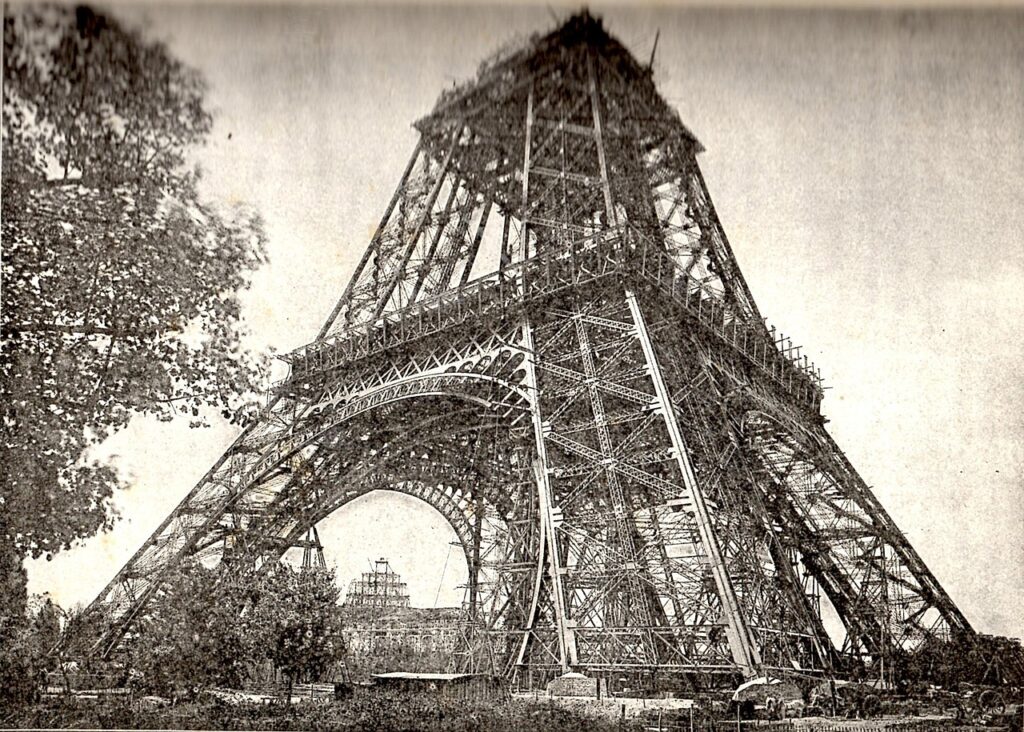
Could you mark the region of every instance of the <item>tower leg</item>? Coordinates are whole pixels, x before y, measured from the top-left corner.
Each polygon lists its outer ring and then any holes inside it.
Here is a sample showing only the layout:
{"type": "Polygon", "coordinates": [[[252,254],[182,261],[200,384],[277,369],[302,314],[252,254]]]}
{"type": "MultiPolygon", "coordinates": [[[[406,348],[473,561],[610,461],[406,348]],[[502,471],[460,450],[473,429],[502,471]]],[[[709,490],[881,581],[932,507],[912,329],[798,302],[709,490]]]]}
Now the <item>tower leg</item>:
{"type": "Polygon", "coordinates": [[[708,508],[698,482],[683,439],[641,308],[633,291],[627,289],[626,297],[655,391],[658,409],[662,415],[669,434],[688,497],[694,509],[696,524],[722,606],[726,622],[726,630],[733,659],[746,677],[754,676],[761,664],[760,654],[741,610],[737,596],[723,559],[721,548],[711,522],[708,508]]]}
{"type": "Polygon", "coordinates": [[[544,437],[544,425],[541,413],[536,370],[536,356],[531,322],[525,318],[522,327],[522,342],[526,353],[525,366],[525,385],[531,396],[531,410],[534,432],[536,454],[534,468],[538,494],[539,533],[537,574],[522,643],[518,656],[517,664],[522,665],[525,661],[528,648],[536,622],[543,588],[547,585],[552,602],[558,639],[560,665],[564,674],[578,663],[575,635],[570,620],[566,615],[558,548],[555,533],[550,475],[544,437]]]}

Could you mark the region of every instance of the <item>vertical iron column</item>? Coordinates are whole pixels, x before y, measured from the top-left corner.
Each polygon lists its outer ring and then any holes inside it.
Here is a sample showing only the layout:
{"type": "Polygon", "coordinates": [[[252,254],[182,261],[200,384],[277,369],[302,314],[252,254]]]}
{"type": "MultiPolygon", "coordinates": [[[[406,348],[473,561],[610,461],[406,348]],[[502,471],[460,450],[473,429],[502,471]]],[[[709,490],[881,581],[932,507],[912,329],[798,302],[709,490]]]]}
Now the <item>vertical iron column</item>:
{"type": "Polygon", "coordinates": [[[471,496],[473,511],[473,540],[471,565],[469,569],[469,599],[470,607],[469,612],[471,622],[475,622],[478,614],[478,603],[480,564],[481,560],[482,522],[483,503],[478,493],[478,487],[474,486],[471,496]]]}
{"type": "MultiPolygon", "coordinates": [[[[529,229],[529,174],[531,165],[532,133],[534,118],[534,85],[531,83],[527,99],[527,106],[525,126],[524,160],[522,170],[522,183],[521,204],[522,208],[519,250],[519,258],[521,262],[530,256],[528,235],[529,229]]],[[[506,214],[506,228],[511,217],[511,210],[506,214]]]]}
{"type": "Polygon", "coordinates": [[[734,662],[739,666],[745,677],[754,677],[761,664],[760,654],[743,614],[723,557],[706,502],[699,485],[676,418],[673,407],[641,309],[634,292],[627,288],[626,298],[656,394],[657,406],[663,416],[687,493],[694,508],[697,527],[722,606],[726,621],[727,634],[734,662]]]}
{"type": "Polygon", "coordinates": [[[588,50],[587,57],[587,65],[589,80],[589,92],[591,103],[594,126],[594,137],[597,149],[598,159],[602,182],[602,189],[608,220],[607,225],[617,230],[618,226],[617,218],[611,191],[604,146],[601,119],[599,93],[592,55],[588,50]]]}
{"type": "Polygon", "coordinates": [[[539,530],[537,574],[526,629],[516,665],[523,665],[530,637],[535,625],[545,571],[549,579],[549,592],[553,603],[562,672],[565,673],[578,664],[575,633],[566,612],[558,545],[555,535],[555,525],[553,513],[553,500],[545,441],[545,428],[540,409],[539,388],[536,371],[536,356],[531,323],[525,318],[522,327],[522,344],[526,353],[525,366],[525,386],[530,394],[536,453],[534,470],[538,493],[539,530]]]}

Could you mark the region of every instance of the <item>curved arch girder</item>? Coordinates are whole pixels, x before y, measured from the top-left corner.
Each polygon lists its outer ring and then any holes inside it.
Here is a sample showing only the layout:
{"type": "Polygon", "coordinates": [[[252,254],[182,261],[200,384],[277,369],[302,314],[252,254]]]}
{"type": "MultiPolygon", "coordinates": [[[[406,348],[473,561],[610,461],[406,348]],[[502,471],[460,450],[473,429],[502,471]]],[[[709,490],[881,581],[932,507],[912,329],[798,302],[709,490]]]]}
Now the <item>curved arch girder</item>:
{"type": "MultiPolygon", "coordinates": [[[[312,420],[300,429],[275,429],[286,423],[285,417],[265,417],[259,428],[246,431],[225,456],[190,493],[86,610],[101,616],[106,626],[100,637],[90,646],[92,652],[109,654],[132,621],[150,600],[170,572],[208,537],[218,532],[218,526],[238,503],[258,491],[275,493],[290,483],[281,477],[281,470],[288,460],[344,424],[364,415],[419,397],[426,399],[439,396],[475,405],[481,413],[497,417],[518,412],[525,395],[520,386],[486,374],[449,372],[420,375],[373,389],[312,420]]],[[[269,414],[289,407],[278,399],[268,409],[269,414]]]]}

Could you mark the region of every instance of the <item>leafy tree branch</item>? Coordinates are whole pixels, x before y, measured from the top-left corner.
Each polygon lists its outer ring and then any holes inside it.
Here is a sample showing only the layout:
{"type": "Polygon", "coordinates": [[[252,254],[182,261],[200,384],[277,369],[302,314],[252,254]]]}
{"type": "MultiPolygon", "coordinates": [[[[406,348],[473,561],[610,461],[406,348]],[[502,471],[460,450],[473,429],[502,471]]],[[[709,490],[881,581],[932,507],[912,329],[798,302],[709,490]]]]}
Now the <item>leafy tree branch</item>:
{"type": "Polygon", "coordinates": [[[47,556],[112,525],[111,497],[122,482],[114,467],[90,460],[90,450],[141,414],[167,420],[186,414],[195,423],[211,407],[238,421],[246,419],[264,382],[265,362],[245,349],[239,297],[265,259],[265,237],[260,216],[244,206],[224,207],[203,198],[199,171],[187,165],[208,135],[213,121],[205,106],[206,86],[200,74],[177,60],[164,45],[84,6],[4,5],[3,164],[2,178],[3,298],[0,321],[0,550],[17,562],[27,556],[47,556]]]}

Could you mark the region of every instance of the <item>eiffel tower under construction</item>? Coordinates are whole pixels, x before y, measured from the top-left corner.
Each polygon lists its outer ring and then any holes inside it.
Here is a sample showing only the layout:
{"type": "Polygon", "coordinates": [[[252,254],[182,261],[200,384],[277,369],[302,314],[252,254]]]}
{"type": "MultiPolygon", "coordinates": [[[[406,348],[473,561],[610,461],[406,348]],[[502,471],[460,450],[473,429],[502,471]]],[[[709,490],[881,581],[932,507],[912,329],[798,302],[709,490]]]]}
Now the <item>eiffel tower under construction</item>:
{"type": "Polygon", "coordinates": [[[286,356],[290,374],[273,388],[267,406],[90,605],[96,630],[75,645],[95,657],[109,657],[184,559],[232,556],[267,564],[305,541],[318,521],[368,492],[387,489],[419,498],[443,513],[458,536],[469,570],[464,670],[488,670],[516,679],[542,679],[565,673],[657,675],[710,686],[764,674],[835,675],[875,666],[932,638],[970,637],[975,632],[824,428],[819,374],[760,314],[731,249],[696,160],[703,147],[655,89],[651,72],[584,11],[551,33],[485,61],[474,80],[442,93],[432,112],[414,124],[420,138],[376,231],[336,306],[314,341],[286,356]]]}

